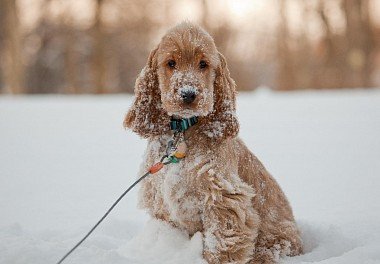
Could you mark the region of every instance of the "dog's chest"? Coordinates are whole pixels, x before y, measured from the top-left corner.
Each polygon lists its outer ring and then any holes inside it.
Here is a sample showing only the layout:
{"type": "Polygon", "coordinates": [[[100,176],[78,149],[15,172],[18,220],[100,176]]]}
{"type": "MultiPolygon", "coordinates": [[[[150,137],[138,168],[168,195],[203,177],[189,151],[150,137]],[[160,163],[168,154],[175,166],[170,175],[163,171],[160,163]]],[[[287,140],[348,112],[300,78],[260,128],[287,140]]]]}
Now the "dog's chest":
{"type": "MultiPolygon", "coordinates": [[[[169,220],[180,226],[187,228],[190,226],[196,226],[201,223],[202,200],[195,177],[191,171],[191,165],[189,162],[190,159],[185,158],[178,163],[167,164],[157,175],[152,175],[155,182],[154,184],[156,187],[155,200],[157,203],[161,203],[168,215],[169,220]]],[[[150,148],[151,153],[155,160],[159,160],[159,159],[166,147],[166,140],[161,140],[155,143],[155,148],[150,148]]],[[[158,211],[163,208],[155,207],[158,211]]]]}
{"type": "Polygon", "coordinates": [[[201,207],[200,198],[193,181],[191,179],[192,175],[186,170],[186,164],[184,160],[182,164],[172,164],[164,171],[163,171],[161,188],[159,188],[161,196],[170,216],[170,220],[178,223],[190,221],[200,221],[200,209],[201,207]]]}

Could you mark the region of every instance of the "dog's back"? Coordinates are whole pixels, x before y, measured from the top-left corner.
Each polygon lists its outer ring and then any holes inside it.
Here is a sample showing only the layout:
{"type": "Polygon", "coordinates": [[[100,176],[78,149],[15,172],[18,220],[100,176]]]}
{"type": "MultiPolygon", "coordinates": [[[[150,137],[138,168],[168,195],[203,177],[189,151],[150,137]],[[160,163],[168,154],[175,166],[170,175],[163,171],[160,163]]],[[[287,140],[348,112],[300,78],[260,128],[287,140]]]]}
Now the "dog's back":
{"type": "Polygon", "coordinates": [[[273,253],[276,249],[282,255],[294,256],[302,253],[302,241],[298,229],[296,225],[291,207],[285,195],[276,181],[265,168],[255,155],[246,147],[242,140],[236,138],[236,148],[238,148],[240,153],[239,160],[239,177],[254,189],[255,195],[252,201],[253,206],[258,213],[260,218],[260,222],[259,233],[256,242],[256,252],[264,251],[257,258],[258,260],[263,258],[267,249],[272,249],[273,253]]]}

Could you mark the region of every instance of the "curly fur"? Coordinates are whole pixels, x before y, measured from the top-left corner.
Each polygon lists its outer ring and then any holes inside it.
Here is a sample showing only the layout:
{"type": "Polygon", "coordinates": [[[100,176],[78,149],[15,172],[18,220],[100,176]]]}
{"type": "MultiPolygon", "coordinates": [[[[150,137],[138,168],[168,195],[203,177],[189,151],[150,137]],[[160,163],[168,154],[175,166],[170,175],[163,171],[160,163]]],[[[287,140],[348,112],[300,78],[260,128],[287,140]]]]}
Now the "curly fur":
{"type": "Polygon", "coordinates": [[[185,139],[188,146],[187,156],[180,163],[167,166],[153,176],[145,179],[140,190],[139,204],[154,217],[170,223],[174,226],[188,232],[190,236],[197,232],[202,232],[204,244],[204,258],[210,263],[276,263],[280,256],[301,254],[302,250],[302,242],[289,203],[277,183],[260,162],[237,137],[239,126],[236,114],[235,83],[230,75],[225,58],[217,50],[212,38],[202,29],[188,22],[184,22],[170,30],[162,39],[159,45],[151,52],[147,64],[137,79],[135,87],[135,100],[124,121],[124,125],[148,140],[148,145],[142,169],[143,173],[161,157],[172,134],[169,128],[170,115],[181,116],[197,114],[200,122],[185,132],[185,139]],[[186,86],[197,92],[197,99],[190,105],[184,105],[177,94],[186,86]],[[200,60],[207,61],[207,69],[201,69],[197,66],[200,60]],[[168,59],[177,61],[176,68],[167,66],[168,59]]]}

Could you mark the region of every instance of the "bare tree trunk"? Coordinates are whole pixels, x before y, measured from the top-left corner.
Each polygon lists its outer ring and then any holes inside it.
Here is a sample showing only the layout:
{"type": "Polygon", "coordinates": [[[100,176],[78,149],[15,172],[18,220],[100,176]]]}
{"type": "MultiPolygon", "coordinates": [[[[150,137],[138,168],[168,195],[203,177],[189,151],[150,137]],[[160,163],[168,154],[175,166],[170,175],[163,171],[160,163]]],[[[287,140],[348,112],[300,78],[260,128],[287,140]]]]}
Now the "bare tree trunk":
{"type": "Polygon", "coordinates": [[[65,45],[65,53],[64,58],[65,70],[67,86],[67,92],[77,94],[80,90],[78,78],[78,69],[77,65],[78,63],[76,53],[74,47],[75,40],[74,33],[71,28],[67,28],[66,32],[65,45]]]}
{"type": "Polygon", "coordinates": [[[293,58],[292,58],[289,46],[289,33],[287,16],[286,11],[286,0],[279,0],[280,23],[277,29],[277,48],[279,64],[279,70],[277,80],[277,89],[282,90],[290,90],[295,88],[296,84],[296,80],[294,71],[293,58]]]}
{"type": "Polygon", "coordinates": [[[341,59],[343,54],[346,48],[339,43],[341,41],[338,36],[334,34],[331,24],[331,19],[326,12],[326,0],[319,0],[319,2],[316,11],[322,23],[324,34],[322,40],[324,52],[319,64],[320,74],[317,80],[318,84],[317,86],[325,88],[343,87],[347,87],[347,80],[345,77],[346,67],[344,67],[344,59],[341,59]]]}
{"type": "Polygon", "coordinates": [[[319,78],[314,77],[319,73],[317,73],[318,69],[316,65],[317,60],[313,58],[313,50],[312,48],[313,44],[309,37],[310,29],[310,23],[313,10],[313,3],[309,1],[298,0],[298,3],[302,12],[303,27],[299,38],[297,41],[298,45],[297,50],[298,55],[295,59],[295,68],[297,72],[297,86],[305,89],[310,88],[319,88],[318,83],[319,78]],[[310,74],[312,72],[315,74],[310,74]]]}
{"type": "Polygon", "coordinates": [[[1,0],[0,8],[4,8],[3,13],[5,16],[5,25],[3,25],[5,33],[4,54],[4,64],[3,68],[5,72],[4,76],[4,80],[5,86],[11,93],[18,94],[24,92],[24,69],[22,61],[22,39],[19,26],[17,6],[15,0],[1,0]]]}
{"type": "Polygon", "coordinates": [[[371,36],[371,25],[369,15],[369,9],[368,0],[343,0],[342,5],[346,20],[346,37],[348,41],[348,49],[347,60],[351,71],[350,75],[352,75],[353,79],[352,81],[355,86],[363,86],[367,87],[370,85],[371,67],[370,59],[373,47],[373,40],[371,36]]]}
{"type": "Polygon", "coordinates": [[[102,21],[101,22],[102,5],[105,0],[96,0],[97,5],[95,13],[95,20],[93,28],[94,38],[93,61],[93,74],[95,89],[96,93],[101,94],[106,93],[105,82],[106,75],[105,62],[105,53],[104,55],[105,42],[102,21]]]}
{"type": "Polygon", "coordinates": [[[74,18],[70,8],[66,8],[60,18],[60,22],[64,38],[64,55],[63,53],[65,76],[65,93],[71,93],[76,94],[80,92],[80,87],[79,78],[80,74],[78,64],[79,63],[78,58],[78,53],[76,50],[76,43],[79,41],[76,38],[76,30],[75,25],[71,22],[74,18]]]}
{"type": "Polygon", "coordinates": [[[327,45],[327,50],[328,48],[327,55],[327,60],[329,61],[334,60],[335,54],[335,49],[333,39],[333,34],[331,28],[330,22],[328,16],[326,15],[325,8],[325,2],[324,0],[320,0],[318,6],[317,11],[322,21],[323,26],[325,33],[325,38],[327,45]]]}
{"type": "Polygon", "coordinates": [[[364,62],[364,66],[362,70],[363,82],[364,86],[367,87],[371,86],[372,84],[370,77],[371,77],[373,69],[373,64],[372,60],[375,47],[375,43],[372,29],[372,25],[370,15],[370,9],[369,0],[362,0],[361,4],[362,30],[362,45],[364,52],[365,58],[364,62]]]}

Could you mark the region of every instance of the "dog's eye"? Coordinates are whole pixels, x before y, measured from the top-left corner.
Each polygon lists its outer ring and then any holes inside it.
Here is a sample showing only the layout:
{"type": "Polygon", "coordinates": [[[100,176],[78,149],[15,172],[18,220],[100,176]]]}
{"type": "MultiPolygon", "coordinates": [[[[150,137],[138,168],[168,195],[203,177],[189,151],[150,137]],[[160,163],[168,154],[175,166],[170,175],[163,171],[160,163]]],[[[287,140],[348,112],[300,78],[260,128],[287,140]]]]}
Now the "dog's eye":
{"type": "Polygon", "coordinates": [[[203,69],[207,67],[208,65],[206,61],[202,60],[201,60],[199,64],[200,69],[203,69]]]}
{"type": "Polygon", "coordinates": [[[173,60],[169,60],[167,64],[170,68],[174,68],[176,64],[177,63],[173,60]]]}

